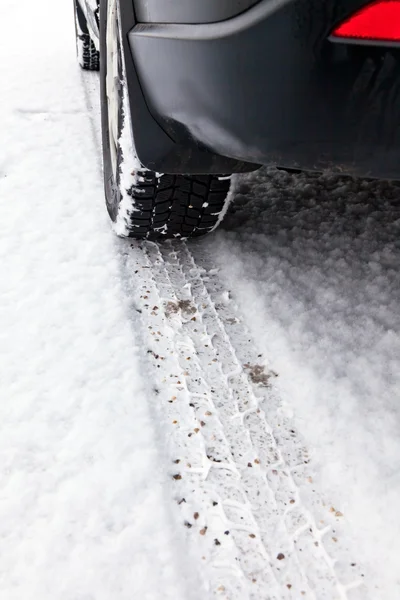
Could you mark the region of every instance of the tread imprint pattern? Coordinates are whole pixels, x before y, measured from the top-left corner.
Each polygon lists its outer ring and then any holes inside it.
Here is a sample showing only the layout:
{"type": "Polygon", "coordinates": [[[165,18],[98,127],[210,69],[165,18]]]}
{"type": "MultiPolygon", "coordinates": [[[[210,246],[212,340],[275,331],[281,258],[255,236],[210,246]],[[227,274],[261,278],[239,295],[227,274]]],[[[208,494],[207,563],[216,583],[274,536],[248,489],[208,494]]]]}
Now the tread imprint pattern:
{"type": "Polygon", "coordinates": [[[341,513],[334,514],[323,502],[309,500],[313,492],[304,491],[312,487],[308,473],[309,454],[289,418],[282,416],[279,397],[271,385],[274,375],[262,361],[228,295],[219,282],[218,274],[200,266],[193,258],[186,243],[167,242],[161,245],[145,242],[127,263],[132,273],[136,307],[149,333],[148,355],[154,368],[156,396],[160,401],[168,434],[174,495],[181,513],[182,526],[186,527],[189,545],[204,567],[210,598],[265,600],[312,598],[319,600],[366,600],[367,595],[362,582],[362,573],[341,541],[341,513]],[[169,377],[156,375],[168,371],[169,377]],[[341,561],[333,559],[339,552],[341,561]]]}

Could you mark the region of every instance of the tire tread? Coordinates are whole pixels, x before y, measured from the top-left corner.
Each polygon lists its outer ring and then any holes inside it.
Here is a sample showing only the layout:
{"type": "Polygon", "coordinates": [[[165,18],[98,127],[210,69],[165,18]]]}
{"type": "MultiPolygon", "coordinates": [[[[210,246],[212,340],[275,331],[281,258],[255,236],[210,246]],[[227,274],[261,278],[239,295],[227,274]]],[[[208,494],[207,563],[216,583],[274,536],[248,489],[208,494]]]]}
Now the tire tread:
{"type": "Polygon", "coordinates": [[[147,183],[139,183],[130,190],[129,194],[132,198],[135,209],[131,214],[128,224],[129,237],[135,238],[162,239],[173,237],[195,237],[206,234],[215,228],[227,201],[230,184],[230,179],[219,180],[218,176],[208,175],[189,176],[181,175],[162,175],[158,178],[154,177],[150,185],[148,180],[151,173],[147,172],[147,183]]]}

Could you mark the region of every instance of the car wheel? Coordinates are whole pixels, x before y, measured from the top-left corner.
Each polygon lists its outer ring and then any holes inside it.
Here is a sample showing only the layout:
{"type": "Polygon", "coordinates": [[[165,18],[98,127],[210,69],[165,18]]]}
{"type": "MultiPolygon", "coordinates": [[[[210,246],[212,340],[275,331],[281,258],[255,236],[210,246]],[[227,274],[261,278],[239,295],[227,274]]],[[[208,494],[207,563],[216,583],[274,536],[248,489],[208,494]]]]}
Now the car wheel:
{"type": "Polygon", "coordinates": [[[216,228],[227,209],[229,196],[230,176],[200,175],[193,176],[158,174],[144,168],[137,157],[133,143],[133,125],[131,118],[124,60],[122,49],[119,4],[118,0],[103,0],[100,6],[100,46],[102,55],[101,66],[101,95],[104,181],[107,208],[117,234],[123,237],[130,237],[154,239],[170,237],[190,237],[199,236],[209,232],[216,228]]]}
{"type": "Polygon", "coordinates": [[[74,0],[76,43],[78,61],[81,67],[86,70],[97,71],[99,70],[99,53],[90,35],[85,16],[83,11],[78,1],[79,0],[74,0]]]}

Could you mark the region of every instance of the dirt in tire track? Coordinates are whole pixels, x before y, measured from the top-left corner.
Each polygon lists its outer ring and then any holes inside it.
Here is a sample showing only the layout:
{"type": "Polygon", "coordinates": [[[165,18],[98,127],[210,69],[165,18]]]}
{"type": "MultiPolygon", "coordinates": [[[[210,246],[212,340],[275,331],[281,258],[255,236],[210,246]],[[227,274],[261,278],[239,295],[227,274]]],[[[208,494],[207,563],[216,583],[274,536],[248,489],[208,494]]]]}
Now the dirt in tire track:
{"type": "Polygon", "coordinates": [[[344,516],[317,492],[317,484],[312,478],[311,458],[274,386],[275,374],[257,350],[228,291],[224,289],[203,244],[189,245],[172,242],[160,245],[149,243],[133,244],[125,266],[128,271],[135,309],[139,312],[154,380],[154,390],[162,411],[170,460],[174,494],[192,553],[198,556],[210,598],[269,600],[312,598],[326,600],[368,598],[362,582],[363,572],[348,550],[344,516]]]}

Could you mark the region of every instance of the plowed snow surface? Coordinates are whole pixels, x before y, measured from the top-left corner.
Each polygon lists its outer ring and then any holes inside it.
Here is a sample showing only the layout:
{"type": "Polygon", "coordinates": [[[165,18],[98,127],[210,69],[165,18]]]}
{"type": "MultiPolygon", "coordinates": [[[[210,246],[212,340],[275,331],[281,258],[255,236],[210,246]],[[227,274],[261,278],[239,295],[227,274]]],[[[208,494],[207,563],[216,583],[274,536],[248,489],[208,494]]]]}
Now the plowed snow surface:
{"type": "Polygon", "coordinates": [[[6,600],[236,599],[395,600],[400,596],[399,568],[400,356],[399,320],[400,186],[327,175],[296,175],[270,169],[236,180],[233,204],[221,230],[206,240],[194,242],[142,243],[118,240],[111,232],[103,204],[99,131],[98,77],[80,73],[74,59],[73,21],[69,2],[55,10],[50,0],[34,4],[25,0],[3,4],[0,23],[1,77],[4,84],[1,100],[0,197],[2,212],[0,239],[0,596],[6,600]],[[18,23],[18,45],[11,23],[18,23]]]}

